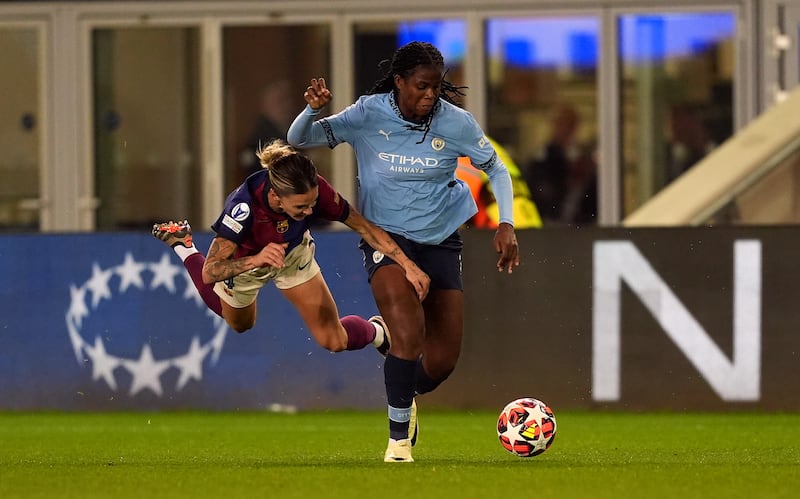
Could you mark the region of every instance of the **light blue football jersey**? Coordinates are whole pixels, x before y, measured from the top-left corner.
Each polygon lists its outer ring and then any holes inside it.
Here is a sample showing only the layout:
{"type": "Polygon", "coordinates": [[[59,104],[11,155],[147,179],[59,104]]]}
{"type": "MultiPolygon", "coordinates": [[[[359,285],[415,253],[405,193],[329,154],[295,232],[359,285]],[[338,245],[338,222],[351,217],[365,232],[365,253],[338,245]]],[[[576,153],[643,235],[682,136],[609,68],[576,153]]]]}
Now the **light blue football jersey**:
{"type": "Polygon", "coordinates": [[[393,93],[361,96],[356,102],[337,114],[315,121],[317,113],[307,106],[290,127],[287,139],[295,147],[327,145],[332,148],[343,142],[350,143],[355,152],[358,166],[359,209],[367,219],[386,230],[422,244],[439,244],[478,211],[467,184],[456,178],[457,157],[468,156],[474,165],[488,174],[500,208],[500,221],[513,224],[512,213],[513,196],[509,173],[471,113],[443,100],[438,100],[428,132],[423,126],[404,120],[395,102],[393,93]]]}

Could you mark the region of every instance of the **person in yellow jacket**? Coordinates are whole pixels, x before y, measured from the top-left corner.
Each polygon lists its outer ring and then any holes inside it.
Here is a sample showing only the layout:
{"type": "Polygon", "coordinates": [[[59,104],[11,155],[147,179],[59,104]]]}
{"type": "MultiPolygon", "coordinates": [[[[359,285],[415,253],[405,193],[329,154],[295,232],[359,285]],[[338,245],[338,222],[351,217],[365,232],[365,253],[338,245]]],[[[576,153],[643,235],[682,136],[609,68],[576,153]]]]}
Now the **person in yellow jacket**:
{"type": "MultiPolygon", "coordinates": [[[[499,217],[499,211],[488,181],[487,175],[472,165],[468,157],[459,157],[456,176],[468,185],[478,207],[478,212],[468,223],[471,227],[480,228],[497,228],[499,217]]],[[[507,151],[490,137],[489,140],[500,158],[506,166],[511,177],[514,197],[513,210],[515,229],[538,228],[542,227],[542,221],[538,210],[531,196],[529,188],[520,170],[507,151]]]]}

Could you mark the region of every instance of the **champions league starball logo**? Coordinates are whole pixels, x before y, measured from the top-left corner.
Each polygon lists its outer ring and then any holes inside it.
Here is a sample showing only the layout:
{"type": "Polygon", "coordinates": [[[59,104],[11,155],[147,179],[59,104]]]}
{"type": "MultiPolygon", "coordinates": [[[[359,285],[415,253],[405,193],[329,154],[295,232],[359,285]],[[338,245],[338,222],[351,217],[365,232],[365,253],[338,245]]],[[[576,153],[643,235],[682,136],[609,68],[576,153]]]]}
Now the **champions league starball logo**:
{"type": "Polygon", "coordinates": [[[124,390],[117,378],[126,370],[131,381],[127,394],[132,397],[146,389],[161,398],[163,391],[162,376],[171,370],[177,370],[178,376],[173,390],[180,392],[191,380],[202,381],[204,360],[210,356],[211,365],[216,365],[223,346],[228,327],[222,319],[206,308],[185,269],[172,263],[171,254],[165,253],[158,262],[138,262],[129,251],[120,265],[102,269],[95,261],[92,267],[91,277],[81,285],[70,284],[70,304],[66,316],[66,324],[73,350],[79,365],[91,364],[93,381],[102,380],[115,392],[124,390]],[[207,312],[209,332],[186,328],[185,316],[144,312],[145,318],[113,313],[132,298],[140,299],[148,296],[160,303],[166,302],[178,306],[195,304],[184,309],[192,313],[199,307],[207,312]],[[143,321],[148,327],[161,325],[172,351],[169,355],[154,354],[154,347],[139,338],[120,338],[115,326],[121,331],[126,321],[137,323],[143,321]],[[109,328],[95,327],[92,318],[103,314],[111,318],[109,328]],[[169,299],[180,292],[183,301],[169,299]],[[183,289],[179,291],[176,279],[183,289]],[[117,345],[126,345],[118,351],[117,345]]]}

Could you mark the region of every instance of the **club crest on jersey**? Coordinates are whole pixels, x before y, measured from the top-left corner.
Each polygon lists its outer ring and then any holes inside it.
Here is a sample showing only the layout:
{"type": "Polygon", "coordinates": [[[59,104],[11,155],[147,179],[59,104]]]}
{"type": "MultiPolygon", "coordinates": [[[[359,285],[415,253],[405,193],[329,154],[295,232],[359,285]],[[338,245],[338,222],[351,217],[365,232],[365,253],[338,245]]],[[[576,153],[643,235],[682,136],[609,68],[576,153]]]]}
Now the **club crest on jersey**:
{"type": "Polygon", "coordinates": [[[436,151],[440,151],[444,148],[446,144],[444,140],[445,139],[437,138],[433,138],[431,142],[431,147],[436,151]]]}
{"type": "Polygon", "coordinates": [[[231,215],[233,219],[239,222],[245,220],[249,217],[250,213],[250,208],[247,203],[241,202],[234,206],[231,211],[231,215]]]}
{"type": "Polygon", "coordinates": [[[288,220],[282,220],[277,222],[276,227],[276,231],[281,234],[287,232],[289,228],[289,224],[288,220]]]}
{"type": "Polygon", "coordinates": [[[378,251],[374,251],[372,255],[373,262],[376,264],[380,263],[384,257],[383,253],[378,251]]]}

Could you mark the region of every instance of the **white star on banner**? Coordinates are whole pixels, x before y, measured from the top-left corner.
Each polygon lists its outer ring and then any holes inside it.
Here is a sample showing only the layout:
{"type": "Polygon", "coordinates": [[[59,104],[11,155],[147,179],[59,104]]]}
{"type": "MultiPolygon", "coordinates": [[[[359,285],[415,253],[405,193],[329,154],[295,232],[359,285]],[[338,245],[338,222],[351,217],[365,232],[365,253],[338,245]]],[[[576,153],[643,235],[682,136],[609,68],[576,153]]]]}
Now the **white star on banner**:
{"type": "Polygon", "coordinates": [[[160,376],[174,365],[181,373],[176,385],[178,392],[191,380],[202,380],[205,359],[211,354],[210,364],[215,366],[222,351],[228,328],[227,323],[205,306],[189,275],[178,266],[169,262],[170,253],[164,254],[159,262],[137,262],[129,251],[121,264],[105,270],[95,262],[92,267],[92,276],[80,286],[70,285],[70,302],[65,319],[70,341],[78,364],[92,363],[92,378],[95,382],[101,379],[113,390],[120,390],[114,374],[118,367],[124,367],[132,376],[129,396],[134,396],[147,388],[160,398],[163,392],[160,376]],[[199,336],[194,336],[188,351],[183,356],[154,360],[150,344],[143,344],[138,360],[117,356],[106,351],[102,336],[96,335],[93,345],[85,341],[81,333],[82,321],[92,313],[87,302],[87,292],[92,294],[92,309],[97,309],[103,300],[113,301],[131,286],[143,291],[162,287],[173,296],[177,293],[175,279],[178,274],[183,275],[186,286],[183,296],[186,301],[190,298],[205,311],[205,315],[210,319],[215,330],[213,337],[204,343],[199,336]],[[118,289],[111,289],[109,282],[114,275],[120,276],[121,280],[118,289]],[[152,271],[153,277],[148,284],[141,274],[145,269],[152,271]]]}
{"type": "Polygon", "coordinates": [[[144,344],[138,361],[133,361],[125,359],[122,360],[124,366],[133,376],[130,392],[131,397],[146,387],[160,397],[162,393],[162,387],[160,381],[160,376],[165,370],[169,368],[171,363],[168,361],[157,361],[153,358],[151,349],[149,344],[144,344]]]}
{"type": "Polygon", "coordinates": [[[197,336],[194,336],[189,349],[185,355],[173,359],[173,365],[179,368],[181,372],[179,379],[176,386],[177,390],[181,390],[190,379],[202,380],[202,370],[203,362],[209,350],[208,346],[201,346],[197,336]]]}
{"type": "Polygon", "coordinates": [[[70,295],[71,293],[70,307],[67,314],[67,317],[73,319],[79,327],[82,323],[82,319],[89,314],[89,310],[85,302],[85,289],[82,287],[77,289],[74,285],[70,285],[70,295]]]}
{"type": "Polygon", "coordinates": [[[213,318],[216,330],[217,330],[216,334],[208,344],[211,345],[212,351],[212,363],[216,364],[222,351],[226,335],[228,329],[227,324],[223,319],[209,310],[208,315],[213,318]]]}
{"type": "Polygon", "coordinates": [[[123,264],[117,267],[116,273],[121,277],[120,288],[120,292],[125,292],[130,285],[133,285],[141,290],[145,286],[142,280],[141,273],[146,266],[135,261],[131,253],[129,251],[125,256],[123,264]]]}
{"type": "Polygon", "coordinates": [[[170,261],[170,256],[165,252],[158,263],[154,264],[149,264],[149,269],[155,274],[150,285],[150,290],[155,289],[162,285],[171,293],[176,293],[175,276],[181,272],[182,268],[175,265],[170,261]]]}
{"type": "Polygon", "coordinates": [[[101,299],[110,299],[112,295],[109,286],[109,281],[113,274],[113,272],[109,270],[103,270],[94,262],[92,272],[92,277],[87,281],[86,286],[92,294],[92,307],[96,308],[101,299]]]}
{"type": "Polygon", "coordinates": [[[95,339],[94,347],[86,345],[85,350],[91,359],[92,363],[92,379],[97,380],[103,378],[112,390],[116,390],[116,381],[113,372],[116,367],[120,365],[120,360],[107,354],[102,340],[98,335],[95,339]]]}
{"type": "Polygon", "coordinates": [[[83,350],[85,343],[75,328],[74,324],[67,317],[67,324],[68,332],[71,344],[78,363],[80,364],[84,361],[83,354],[83,350]]]}

